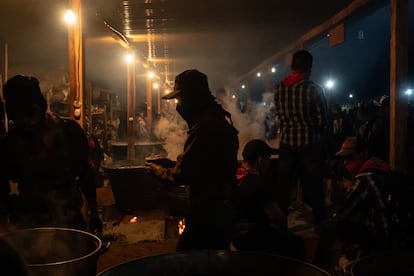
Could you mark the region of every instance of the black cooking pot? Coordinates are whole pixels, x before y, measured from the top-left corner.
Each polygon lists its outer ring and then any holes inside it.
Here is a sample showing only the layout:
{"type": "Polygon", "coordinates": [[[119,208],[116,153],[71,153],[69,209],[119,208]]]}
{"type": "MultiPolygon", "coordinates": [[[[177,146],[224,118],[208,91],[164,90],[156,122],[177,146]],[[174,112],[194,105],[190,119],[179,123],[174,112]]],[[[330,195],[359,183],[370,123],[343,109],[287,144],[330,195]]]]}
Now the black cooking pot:
{"type": "MultiPolygon", "coordinates": [[[[163,148],[163,143],[155,141],[135,141],[134,144],[135,155],[135,159],[141,165],[145,165],[145,157],[155,154],[165,154],[165,150],[163,148]]],[[[120,140],[118,141],[110,141],[111,152],[111,156],[113,160],[127,160],[128,145],[128,141],[124,140],[120,140]]]]}
{"type": "Polygon", "coordinates": [[[102,166],[109,180],[116,206],[120,213],[127,214],[132,211],[146,209],[153,209],[159,207],[160,203],[162,188],[158,180],[153,173],[148,172],[143,165],[140,165],[140,161],[130,160],[117,160],[110,162],[104,162],[102,166]]]}
{"type": "Polygon", "coordinates": [[[414,275],[414,250],[406,250],[401,249],[397,250],[391,250],[383,251],[373,254],[355,262],[351,267],[351,275],[356,276],[383,276],[388,275],[397,276],[406,275],[404,276],[414,275]]]}
{"type": "Polygon", "coordinates": [[[2,235],[2,238],[8,241],[18,252],[26,263],[32,276],[49,276],[96,275],[96,267],[102,244],[101,240],[96,236],[87,232],[68,228],[51,228],[46,227],[42,228],[33,228],[15,231],[10,232],[2,235]]]}
{"type": "Polygon", "coordinates": [[[330,274],[312,265],[289,258],[280,256],[252,252],[211,250],[201,250],[197,251],[185,251],[155,256],[146,257],[110,268],[98,274],[98,276],[106,276],[121,275],[125,276],[132,275],[148,276],[159,275],[276,275],[290,275],[325,276],[330,274]]]}

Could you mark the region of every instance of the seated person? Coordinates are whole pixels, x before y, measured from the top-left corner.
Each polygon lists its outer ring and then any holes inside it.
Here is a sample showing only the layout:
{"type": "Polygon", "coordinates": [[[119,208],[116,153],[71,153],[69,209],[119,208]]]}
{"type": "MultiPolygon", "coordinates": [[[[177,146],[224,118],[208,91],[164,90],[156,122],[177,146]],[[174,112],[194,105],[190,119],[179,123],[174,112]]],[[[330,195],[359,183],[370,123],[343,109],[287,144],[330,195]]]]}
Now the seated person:
{"type": "Polygon", "coordinates": [[[287,256],[302,260],[304,259],[304,246],[302,238],[293,234],[288,232],[285,228],[287,224],[285,220],[286,217],[281,210],[271,198],[270,187],[270,183],[266,183],[264,176],[270,164],[270,158],[272,154],[277,154],[277,149],[271,148],[263,140],[253,139],[246,144],[243,150],[243,159],[242,166],[238,172],[238,184],[234,191],[234,197],[236,217],[236,226],[232,241],[232,250],[242,250],[257,251],[287,256]]]}
{"type": "Polygon", "coordinates": [[[389,238],[389,212],[386,199],[388,196],[387,180],[390,174],[390,167],[387,162],[372,155],[369,149],[362,140],[355,137],[348,137],[344,142],[341,149],[336,155],[343,158],[343,166],[338,169],[337,175],[345,195],[344,200],[337,205],[336,209],[328,219],[320,226],[318,230],[320,237],[317,253],[317,258],[316,265],[329,270],[337,263],[337,256],[331,257],[333,252],[334,244],[339,241],[343,244],[342,249],[337,253],[342,254],[350,248],[354,248],[353,252],[353,257],[366,255],[376,248],[384,248],[389,238]],[[354,254],[356,250],[359,254],[354,254]]]}

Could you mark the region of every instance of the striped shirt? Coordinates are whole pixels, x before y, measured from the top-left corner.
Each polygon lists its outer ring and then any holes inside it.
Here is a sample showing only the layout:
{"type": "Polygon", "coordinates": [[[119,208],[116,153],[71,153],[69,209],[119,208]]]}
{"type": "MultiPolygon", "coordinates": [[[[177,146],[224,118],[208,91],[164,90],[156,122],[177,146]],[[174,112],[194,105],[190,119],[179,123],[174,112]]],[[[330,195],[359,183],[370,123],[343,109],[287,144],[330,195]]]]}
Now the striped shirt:
{"type": "Polygon", "coordinates": [[[327,105],[323,88],[312,81],[308,79],[302,79],[290,86],[285,86],[283,82],[276,85],[275,90],[275,103],[276,111],[280,121],[281,142],[291,146],[297,147],[309,144],[314,144],[320,142],[321,135],[327,124],[327,105]]]}

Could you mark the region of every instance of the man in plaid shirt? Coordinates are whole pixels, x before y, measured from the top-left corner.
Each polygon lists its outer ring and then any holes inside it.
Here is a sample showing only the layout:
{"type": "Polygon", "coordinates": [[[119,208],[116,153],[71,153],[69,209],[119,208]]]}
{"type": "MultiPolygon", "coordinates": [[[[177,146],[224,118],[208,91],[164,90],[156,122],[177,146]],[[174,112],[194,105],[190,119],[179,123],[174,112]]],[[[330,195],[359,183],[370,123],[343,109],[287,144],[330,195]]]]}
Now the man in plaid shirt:
{"type": "Polygon", "coordinates": [[[352,261],[358,256],[346,252],[353,247],[360,257],[366,256],[375,250],[388,248],[392,243],[390,234],[398,235],[399,221],[397,210],[393,205],[399,198],[393,198],[399,194],[397,186],[392,180],[390,167],[387,162],[373,155],[365,141],[356,137],[348,137],[344,142],[340,150],[336,154],[342,164],[337,169],[335,173],[338,182],[345,195],[344,200],[337,203],[329,217],[318,226],[319,241],[316,253],[316,265],[325,269],[331,269],[337,264],[339,255],[343,253],[345,260],[352,261]],[[342,244],[343,251],[335,252],[334,247],[339,240],[342,244]]]}
{"type": "Polygon", "coordinates": [[[302,187],[304,201],[313,208],[315,222],[320,222],[324,215],[323,184],[324,156],[321,141],[324,131],[327,126],[327,105],[323,88],[310,79],[313,57],[307,50],[300,50],[293,54],[290,74],[281,82],[275,86],[275,108],[280,121],[281,140],[279,152],[278,179],[276,187],[276,201],[287,216],[289,203],[290,185],[299,180],[302,187]]]}

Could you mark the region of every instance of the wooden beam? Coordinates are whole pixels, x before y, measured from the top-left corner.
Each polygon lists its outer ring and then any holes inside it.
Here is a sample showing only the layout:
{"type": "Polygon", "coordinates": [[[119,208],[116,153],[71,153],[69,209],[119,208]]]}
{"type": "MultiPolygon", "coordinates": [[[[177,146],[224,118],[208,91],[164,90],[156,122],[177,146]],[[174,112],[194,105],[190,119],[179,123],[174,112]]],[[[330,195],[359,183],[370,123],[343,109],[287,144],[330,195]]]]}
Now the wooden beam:
{"type": "Polygon", "coordinates": [[[274,61],[279,59],[283,56],[290,53],[295,50],[303,48],[304,43],[321,35],[340,23],[352,14],[364,6],[369,2],[375,2],[378,0],[355,0],[344,9],[326,21],[314,28],[286,47],[280,51],[271,56],[254,68],[240,77],[239,76],[239,81],[257,72],[262,68],[267,66],[274,61]]]}
{"type": "Polygon", "coordinates": [[[152,119],[153,95],[153,79],[147,76],[146,98],[146,116],[147,114],[146,122],[148,129],[148,130],[152,130],[152,125],[153,121],[152,119]]]}
{"type": "Polygon", "coordinates": [[[133,61],[128,63],[127,72],[127,138],[128,143],[127,150],[127,160],[135,160],[135,135],[136,115],[135,117],[136,109],[136,64],[134,59],[133,61]]]}
{"type": "Polygon", "coordinates": [[[83,16],[81,0],[71,0],[72,10],[76,16],[76,21],[74,24],[69,26],[68,33],[69,69],[70,87],[69,99],[70,117],[75,120],[83,127],[83,101],[84,79],[84,45],[82,21],[83,16]],[[76,109],[80,110],[80,114],[75,114],[76,109]]]}
{"type": "Polygon", "coordinates": [[[404,89],[406,88],[408,77],[408,15],[408,0],[391,0],[390,11],[391,11],[390,24],[391,29],[390,50],[390,164],[393,170],[399,172],[407,172],[407,114],[408,104],[407,99],[404,94],[404,89]]]}

